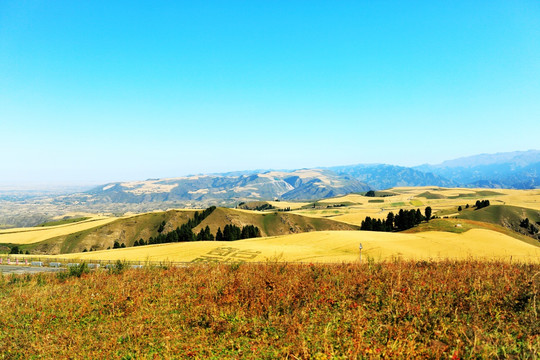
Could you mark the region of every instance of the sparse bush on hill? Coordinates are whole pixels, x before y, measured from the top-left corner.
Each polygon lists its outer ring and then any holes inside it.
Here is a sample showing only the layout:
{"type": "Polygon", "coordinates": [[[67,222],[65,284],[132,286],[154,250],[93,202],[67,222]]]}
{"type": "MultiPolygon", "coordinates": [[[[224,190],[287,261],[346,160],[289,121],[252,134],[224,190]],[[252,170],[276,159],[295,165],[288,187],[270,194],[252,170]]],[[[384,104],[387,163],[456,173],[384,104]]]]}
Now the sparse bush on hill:
{"type": "Polygon", "coordinates": [[[540,266],[492,262],[406,262],[374,263],[369,261],[363,264],[296,265],[279,263],[256,265],[205,265],[163,269],[127,270],[120,273],[93,272],[81,277],[58,278],[54,276],[14,276],[7,281],[0,277],[0,339],[0,354],[13,359],[38,358],[133,358],[142,359],[165,358],[237,358],[260,359],[290,358],[351,359],[384,358],[391,359],[512,358],[535,359],[539,354],[540,266]]]}

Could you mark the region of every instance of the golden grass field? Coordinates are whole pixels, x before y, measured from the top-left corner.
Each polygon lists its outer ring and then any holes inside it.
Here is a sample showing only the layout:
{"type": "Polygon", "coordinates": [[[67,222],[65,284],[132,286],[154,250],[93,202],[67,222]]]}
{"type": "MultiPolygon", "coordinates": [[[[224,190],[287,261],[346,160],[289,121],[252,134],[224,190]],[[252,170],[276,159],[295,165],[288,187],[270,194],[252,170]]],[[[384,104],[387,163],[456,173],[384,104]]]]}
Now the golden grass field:
{"type": "Polygon", "coordinates": [[[172,261],[177,262],[206,261],[214,259],[224,262],[241,260],[258,262],[273,261],[298,262],[354,262],[359,260],[359,243],[363,245],[362,256],[365,261],[368,257],[376,261],[386,261],[398,258],[406,260],[483,259],[540,263],[540,248],[515,239],[509,236],[494,231],[482,229],[473,229],[460,234],[434,231],[413,234],[361,231],[323,231],[272,237],[242,240],[233,242],[213,241],[166,244],[102,251],[61,255],[62,258],[88,260],[172,261]]]}
{"type": "Polygon", "coordinates": [[[267,201],[269,204],[278,209],[283,209],[288,208],[292,209],[292,210],[301,208],[301,207],[309,205],[309,203],[307,202],[300,202],[280,201],[267,201]]]}
{"type": "Polygon", "coordinates": [[[118,217],[105,217],[97,216],[90,219],[76,223],[45,227],[19,228],[0,230],[0,243],[21,244],[30,244],[46,240],[58,236],[67,235],[76,232],[85,230],[104,225],[119,219],[118,217]]]}
{"type": "Polygon", "coordinates": [[[356,194],[352,194],[334,198],[320,200],[319,203],[326,204],[350,203],[350,206],[325,209],[306,209],[293,211],[298,214],[314,217],[325,217],[359,226],[366,216],[384,219],[390,211],[395,213],[401,209],[424,208],[428,206],[432,207],[434,215],[439,211],[460,206],[473,205],[478,199],[489,199],[492,205],[510,205],[528,208],[540,211],[540,190],[480,189],[456,188],[446,189],[448,188],[428,187],[406,187],[389,189],[388,191],[398,194],[393,196],[371,198],[356,194]],[[438,199],[428,199],[419,195],[427,192],[444,198],[438,199]],[[484,192],[486,191],[499,194],[480,195],[476,192],[484,192]],[[450,198],[460,196],[459,198],[450,198]]]}
{"type": "MultiPolygon", "coordinates": [[[[461,259],[471,257],[539,262],[540,256],[540,247],[528,244],[504,233],[487,227],[483,229],[473,229],[460,234],[438,231],[430,231],[410,233],[387,233],[348,231],[324,231],[244,240],[231,243],[217,242],[178,243],[65,255],[59,255],[68,258],[112,260],[191,261],[202,256],[211,256],[212,250],[219,247],[230,247],[243,251],[251,250],[257,252],[252,261],[265,261],[272,259],[287,261],[356,261],[358,256],[358,245],[361,241],[365,248],[363,254],[378,260],[386,260],[396,256],[406,259],[461,259]]],[[[540,190],[472,189],[421,187],[417,188],[396,188],[389,190],[394,196],[371,198],[355,194],[318,201],[323,205],[315,208],[299,209],[307,203],[277,202],[271,204],[298,209],[291,213],[312,217],[327,218],[359,226],[367,215],[374,218],[385,218],[389,211],[396,212],[402,209],[433,207],[434,215],[443,209],[445,216],[456,214],[457,206],[472,205],[479,199],[489,199],[492,205],[501,204],[518,206],[540,211],[540,190]],[[346,207],[332,207],[332,204],[348,203],[346,207]]],[[[102,226],[118,219],[114,217],[96,217],[82,222],[42,228],[9,229],[0,231],[0,243],[29,244],[55,237],[102,226]]],[[[261,214],[248,210],[234,210],[244,213],[261,214]]]]}

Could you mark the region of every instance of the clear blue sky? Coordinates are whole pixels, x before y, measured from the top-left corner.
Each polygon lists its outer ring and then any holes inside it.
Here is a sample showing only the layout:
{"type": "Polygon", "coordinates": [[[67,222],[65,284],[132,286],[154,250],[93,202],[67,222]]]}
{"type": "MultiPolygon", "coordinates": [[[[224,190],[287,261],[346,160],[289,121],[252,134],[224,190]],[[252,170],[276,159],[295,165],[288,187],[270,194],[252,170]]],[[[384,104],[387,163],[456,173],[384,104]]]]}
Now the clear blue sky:
{"type": "Polygon", "coordinates": [[[258,168],[294,168],[380,162],[401,165],[432,163],[468,155],[540,148],[540,1],[520,1],[194,1],[190,2],[126,1],[37,1],[1,0],[0,11],[0,183],[96,183],[258,168]]]}

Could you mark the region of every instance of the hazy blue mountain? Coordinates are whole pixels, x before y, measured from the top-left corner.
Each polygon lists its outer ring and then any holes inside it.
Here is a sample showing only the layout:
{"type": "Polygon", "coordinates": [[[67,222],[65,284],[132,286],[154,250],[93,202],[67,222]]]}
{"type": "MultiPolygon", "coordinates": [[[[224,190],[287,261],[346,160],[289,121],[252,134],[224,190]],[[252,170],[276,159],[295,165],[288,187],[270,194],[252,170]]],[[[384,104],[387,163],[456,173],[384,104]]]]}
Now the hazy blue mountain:
{"type": "Polygon", "coordinates": [[[459,186],[478,187],[505,188],[513,188],[522,189],[540,187],[540,151],[536,150],[525,151],[491,154],[484,154],[451,160],[435,165],[423,165],[415,167],[414,169],[425,172],[431,172],[442,177],[450,179],[459,186]]]}
{"type": "Polygon", "coordinates": [[[143,181],[112,183],[97,187],[85,193],[86,199],[81,200],[87,203],[118,203],[137,204],[161,202],[168,203],[180,202],[205,203],[245,200],[267,200],[277,198],[287,200],[311,200],[337,196],[374,189],[384,189],[400,186],[482,187],[493,188],[531,188],[540,187],[540,151],[532,151],[491,154],[485,154],[446,161],[437,165],[423,165],[413,168],[383,164],[363,164],[331,167],[324,169],[305,169],[285,171],[261,170],[238,171],[221,174],[197,175],[167,179],[151,179],[143,181]]]}
{"type": "Polygon", "coordinates": [[[520,151],[500,153],[490,154],[482,154],[459,158],[445,161],[437,165],[427,165],[435,168],[471,168],[481,166],[502,164],[513,164],[515,168],[524,167],[533,163],[540,162],[540,150],[529,150],[527,151],[520,151]]]}
{"type": "Polygon", "coordinates": [[[329,169],[340,175],[347,175],[366,183],[370,186],[376,189],[387,189],[392,187],[405,186],[435,186],[448,187],[455,186],[454,182],[430,172],[425,172],[406,167],[382,164],[360,164],[356,165],[331,167],[329,169]]]}

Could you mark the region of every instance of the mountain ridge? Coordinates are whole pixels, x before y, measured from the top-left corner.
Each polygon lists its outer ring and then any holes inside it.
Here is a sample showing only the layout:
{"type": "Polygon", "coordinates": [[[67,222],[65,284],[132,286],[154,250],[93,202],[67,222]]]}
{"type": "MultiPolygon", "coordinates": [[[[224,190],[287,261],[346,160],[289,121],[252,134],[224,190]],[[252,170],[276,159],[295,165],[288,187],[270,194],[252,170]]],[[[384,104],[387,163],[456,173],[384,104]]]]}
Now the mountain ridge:
{"type": "Polygon", "coordinates": [[[180,177],[139,181],[110,183],[97,187],[84,193],[90,202],[119,203],[137,204],[141,203],[185,201],[194,203],[235,202],[250,200],[304,200],[309,201],[348,194],[406,186],[472,187],[525,189],[540,187],[540,150],[535,150],[475,155],[446,161],[433,165],[428,164],[412,167],[384,164],[361,164],[308,169],[278,170],[248,170],[223,173],[203,174],[180,177]]]}

